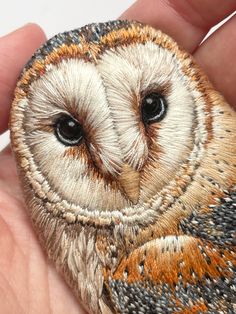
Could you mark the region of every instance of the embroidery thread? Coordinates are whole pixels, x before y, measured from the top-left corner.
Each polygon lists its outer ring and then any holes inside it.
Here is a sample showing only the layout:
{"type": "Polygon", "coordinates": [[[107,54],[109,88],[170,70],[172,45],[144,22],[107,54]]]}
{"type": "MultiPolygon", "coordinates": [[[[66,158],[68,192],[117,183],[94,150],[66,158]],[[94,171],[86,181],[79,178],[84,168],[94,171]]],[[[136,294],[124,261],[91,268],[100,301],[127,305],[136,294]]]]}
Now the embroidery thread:
{"type": "Polygon", "coordinates": [[[39,238],[49,257],[55,264],[79,300],[92,313],[234,313],[235,247],[236,169],[236,113],[213,87],[191,56],[180,48],[171,38],[160,31],[137,22],[121,21],[93,24],[55,36],[38,49],[23,71],[17,85],[11,111],[10,127],[12,144],[28,209],[39,238]]]}

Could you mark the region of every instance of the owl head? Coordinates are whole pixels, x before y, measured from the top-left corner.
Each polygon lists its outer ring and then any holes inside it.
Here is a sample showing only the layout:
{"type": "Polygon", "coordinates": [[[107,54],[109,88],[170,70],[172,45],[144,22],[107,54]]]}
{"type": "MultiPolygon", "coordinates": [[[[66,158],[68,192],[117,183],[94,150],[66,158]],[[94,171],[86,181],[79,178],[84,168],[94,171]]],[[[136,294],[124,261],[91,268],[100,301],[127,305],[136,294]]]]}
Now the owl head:
{"type": "Polygon", "coordinates": [[[212,190],[223,190],[227,184],[233,180],[233,172],[225,169],[236,155],[235,122],[235,114],[221,96],[215,91],[189,54],[181,50],[174,41],[162,32],[136,22],[115,21],[101,24],[92,24],[80,29],[57,35],[38,50],[27,65],[18,82],[11,114],[11,134],[13,146],[24,187],[32,206],[37,202],[46,210],[71,222],[81,221],[98,224],[119,223],[149,223],[172,206],[180,204],[182,209],[189,204],[207,201],[208,197],[207,188],[210,184],[212,190]]]}

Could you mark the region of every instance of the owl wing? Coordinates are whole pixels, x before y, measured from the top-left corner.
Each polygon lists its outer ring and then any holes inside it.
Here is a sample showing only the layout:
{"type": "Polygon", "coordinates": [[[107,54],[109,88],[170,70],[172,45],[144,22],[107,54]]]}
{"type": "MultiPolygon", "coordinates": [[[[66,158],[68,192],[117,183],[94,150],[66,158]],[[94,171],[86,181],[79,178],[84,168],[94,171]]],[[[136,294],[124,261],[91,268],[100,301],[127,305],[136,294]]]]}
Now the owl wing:
{"type": "Polygon", "coordinates": [[[108,290],[113,303],[118,313],[143,313],[147,314],[156,313],[233,313],[233,297],[235,293],[233,286],[233,265],[235,261],[234,253],[228,249],[220,249],[209,242],[187,235],[182,235],[178,236],[169,236],[151,241],[139,248],[135,250],[127,257],[123,259],[114,273],[108,276],[107,281],[108,290]]]}

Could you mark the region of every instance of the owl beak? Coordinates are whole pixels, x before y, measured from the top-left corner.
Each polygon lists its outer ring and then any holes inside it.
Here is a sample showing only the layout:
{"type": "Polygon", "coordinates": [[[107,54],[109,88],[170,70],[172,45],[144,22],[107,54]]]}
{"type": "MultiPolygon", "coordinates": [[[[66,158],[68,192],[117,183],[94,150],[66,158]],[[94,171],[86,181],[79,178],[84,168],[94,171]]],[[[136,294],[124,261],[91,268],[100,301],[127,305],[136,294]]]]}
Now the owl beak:
{"type": "Polygon", "coordinates": [[[119,182],[123,190],[126,195],[130,200],[133,204],[137,204],[139,198],[140,188],[140,173],[127,164],[124,164],[122,170],[122,171],[118,179],[119,182]]]}

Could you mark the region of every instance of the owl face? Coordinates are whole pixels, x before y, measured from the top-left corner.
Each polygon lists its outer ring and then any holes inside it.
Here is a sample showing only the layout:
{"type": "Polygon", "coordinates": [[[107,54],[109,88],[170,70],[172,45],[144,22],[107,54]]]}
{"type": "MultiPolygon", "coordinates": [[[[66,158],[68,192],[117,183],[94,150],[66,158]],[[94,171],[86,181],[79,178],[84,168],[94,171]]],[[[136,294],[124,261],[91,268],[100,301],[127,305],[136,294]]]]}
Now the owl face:
{"type": "MultiPolygon", "coordinates": [[[[213,126],[218,124],[214,114],[223,108],[214,104],[214,99],[207,94],[201,80],[202,75],[190,57],[176,46],[169,37],[149,27],[129,22],[115,22],[114,30],[110,30],[109,23],[98,26],[93,25],[83,29],[77,34],[70,32],[52,40],[38,51],[23,73],[17,89],[12,114],[12,123],[13,137],[19,148],[18,163],[27,178],[27,186],[48,210],[52,211],[55,215],[63,215],[70,220],[82,219],[93,220],[98,215],[103,223],[113,220],[125,221],[142,220],[145,215],[151,220],[179,197],[188,186],[202,161],[211,149],[211,142],[214,137],[213,126]]],[[[216,128],[216,133],[223,131],[216,128]]]]}

